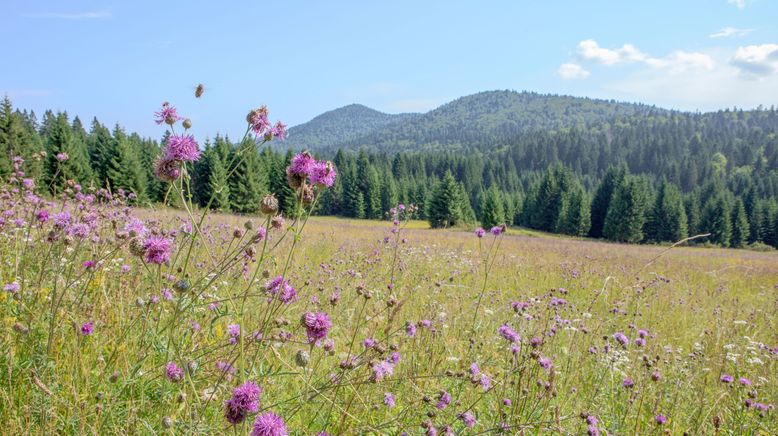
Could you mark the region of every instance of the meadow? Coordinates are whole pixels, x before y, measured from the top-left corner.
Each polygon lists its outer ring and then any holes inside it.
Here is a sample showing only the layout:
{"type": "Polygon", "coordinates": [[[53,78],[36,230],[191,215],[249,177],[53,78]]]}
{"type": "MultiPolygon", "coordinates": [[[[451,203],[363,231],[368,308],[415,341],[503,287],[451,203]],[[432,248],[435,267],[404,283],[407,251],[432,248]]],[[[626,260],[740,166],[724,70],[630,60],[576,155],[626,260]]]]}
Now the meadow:
{"type": "MultiPolygon", "coordinates": [[[[292,157],[285,175],[295,203],[289,216],[280,216],[278,200],[270,193],[261,200],[261,215],[235,216],[197,208],[192,201],[189,171],[201,154],[193,137],[172,132],[180,118],[167,103],[156,116],[172,129],[153,170],[168,185],[166,201],[179,207],[136,208],[133,193],[81,186],[69,180],[61,191],[26,175],[24,158],[13,158],[13,172],[0,191],[0,271],[3,289],[0,295],[0,420],[3,434],[251,434],[255,436],[370,434],[717,434],[774,434],[778,432],[776,362],[778,358],[778,257],[777,253],[688,247],[632,246],[558,237],[506,227],[432,230],[415,218],[416,206],[399,204],[387,212],[385,221],[362,221],[312,216],[318,201],[338,176],[334,166],[303,151],[292,157]]],[[[285,133],[283,124],[270,125],[265,107],[249,112],[247,130],[260,145],[285,133]]],[[[243,140],[233,155],[238,161],[258,143],[243,140]]],[[[60,152],[55,160],[66,163],[70,156],[60,152]]]]}

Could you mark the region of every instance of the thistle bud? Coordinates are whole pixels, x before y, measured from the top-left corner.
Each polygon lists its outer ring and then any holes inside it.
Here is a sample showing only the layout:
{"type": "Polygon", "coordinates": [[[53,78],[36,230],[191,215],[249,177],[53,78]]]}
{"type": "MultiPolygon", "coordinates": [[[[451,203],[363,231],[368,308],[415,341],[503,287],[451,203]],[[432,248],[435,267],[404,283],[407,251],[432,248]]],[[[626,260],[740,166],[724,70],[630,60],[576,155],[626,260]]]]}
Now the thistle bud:
{"type": "Polygon", "coordinates": [[[301,197],[303,204],[307,206],[313,203],[314,199],[314,193],[313,188],[307,185],[305,185],[302,190],[302,195],[301,197]]]}
{"type": "Polygon", "coordinates": [[[190,119],[188,118],[187,118],[183,120],[182,124],[184,128],[184,129],[188,129],[192,127],[192,123],[190,119]]]}
{"type": "Polygon", "coordinates": [[[308,352],[304,350],[299,350],[296,355],[295,357],[295,361],[298,366],[302,367],[306,367],[310,361],[310,356],[308,352]]]}
{"type": "Polygon", "coordinates": [[[272,217],[270,225],[272,229],[279,230],[283,229],[283,228],[285,224],[285,219],[280,215],[279,215],[272,217]]]}
{"type": "Polygon", "coordinates": [[[261,212],[266,215],[275,215],[278,211],[279,207],[279,203],[274,194],[269,194],[264,197],[261,203],[261,212]]]}

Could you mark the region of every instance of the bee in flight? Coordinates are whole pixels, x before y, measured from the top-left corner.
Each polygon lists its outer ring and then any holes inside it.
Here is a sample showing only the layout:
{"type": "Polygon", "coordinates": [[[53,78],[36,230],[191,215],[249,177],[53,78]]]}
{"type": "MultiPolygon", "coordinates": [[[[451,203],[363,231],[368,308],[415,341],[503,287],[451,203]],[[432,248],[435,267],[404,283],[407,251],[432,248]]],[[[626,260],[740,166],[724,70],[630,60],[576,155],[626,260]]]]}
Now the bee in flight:
{"type": "Polygon", "coordinates": [[[204,84],[200,83],[195,87],[195,96],[196,98],[200,98],[204,92],[205,90],[204,84]]]}

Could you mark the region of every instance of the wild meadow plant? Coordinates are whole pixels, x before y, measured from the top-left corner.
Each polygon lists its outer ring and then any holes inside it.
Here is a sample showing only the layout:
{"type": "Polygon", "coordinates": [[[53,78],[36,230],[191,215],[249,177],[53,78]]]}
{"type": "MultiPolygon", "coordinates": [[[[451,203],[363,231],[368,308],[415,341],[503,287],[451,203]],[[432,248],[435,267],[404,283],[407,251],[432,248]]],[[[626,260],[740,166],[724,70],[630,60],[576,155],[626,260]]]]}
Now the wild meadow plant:
{"type": "MultiPolygon", "coordinates": [[[[260,202],[261,218],[245,218],[243,225],[228,225],[229,219],[194,207],[190,185],[192,166],[200,157],[199,146],[189,131],[192,123],[167,102],[156,114],[156,123],[168,127],[167,138],[154,170],[180,211],[131,208],[132,193],[69,184],[51,198],[40,197],[36,181],[25,177],[23,159],[13,159],[14,172],[0,194],[0,256],[2,260],[0,417],[7,432],[87,434],[225,433],[263,435],[312,434],[514,434],[551,432],[600,434],[773,432],[778,428],[772,407],[777,395],[775,318],[756,315],[759,305],[774,304],[774,292],[762,291],[752,298],[749,321],[724,318],[738,313],[720,290],[707,291],[708,304],[695,294],[668,295],[672,281],[662,276],[635,279],[636,271],[606,261],[605,268],[621,269],[634,284],[616,288],[611,280],[591,292],[601,275],[563,265],[564,275],[540,274],[541,278],[526,278],[549,262],[540,251],[525,251],[521,267],[509,259],[532,244],[517,246],[503,225],[448,241],[451,232],[424,236],[410,228],[417,206],[399,204],[386,214],[392,225],[379,237],[361,241],[357,230],[344,224],[332,234],[307,232],[318,198],[336,183],[336,167],[305,152],[295,154],[286,170],[288,186],[294,191],[295,206],[290,216],[280,216],[278,199],[270,192],[260,202]],[[709,323],[691,343],[670,328],[668,316],[690,310],[709,323]],[[518,289],[535,281],[534,290],[518,289]]],[[[283,123],[270,123],[266,107],[249,112],[245,135],[226,168],[233,170],[246,155],[287,135],[283,123]]],[[[56,158],[64,166],[69,156],[56,158]]]]}

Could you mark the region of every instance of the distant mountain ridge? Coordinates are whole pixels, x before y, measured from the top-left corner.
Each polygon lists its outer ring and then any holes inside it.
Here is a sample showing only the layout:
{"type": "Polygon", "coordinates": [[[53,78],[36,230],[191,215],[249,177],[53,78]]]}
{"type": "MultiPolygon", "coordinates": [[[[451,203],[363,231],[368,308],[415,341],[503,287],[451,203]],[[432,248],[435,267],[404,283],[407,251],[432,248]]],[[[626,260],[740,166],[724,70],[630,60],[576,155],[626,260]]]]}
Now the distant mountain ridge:
{"type": "Polygon", "coordinates": [[[426,113],[387,114],[356,103],[324,113],[308,122],[289,128],[289,145],[297,149],[310,149],[317,152],[330,153],[340,148],[353,150],[363,148],[393,152],[397,151],[432,150],[453,151],[478,149],[482,151],[496,147],[523,133],[535,130],[554,130],[588,126],[615,120],[620,117],[668,113],[672,111],[638,103],[628,103],[606,100],[503,90],[483,92],[459,98],[426,113]]]}

